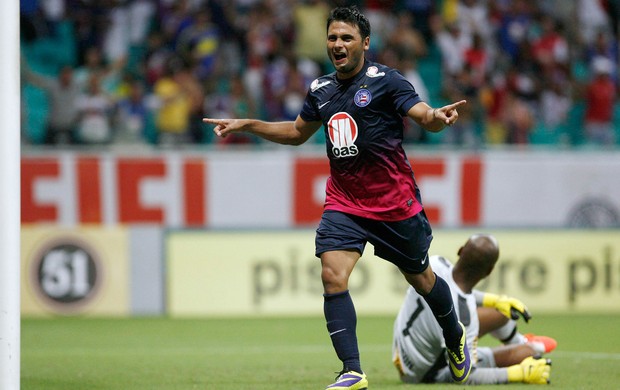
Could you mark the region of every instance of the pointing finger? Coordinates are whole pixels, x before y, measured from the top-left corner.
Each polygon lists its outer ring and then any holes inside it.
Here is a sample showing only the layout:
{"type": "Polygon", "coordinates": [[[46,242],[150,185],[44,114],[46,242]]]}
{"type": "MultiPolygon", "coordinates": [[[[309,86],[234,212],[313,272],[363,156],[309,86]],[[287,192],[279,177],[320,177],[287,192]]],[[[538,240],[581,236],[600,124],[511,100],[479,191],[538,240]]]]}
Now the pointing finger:
{"type": "Polygon", "coordinates": [[[455,109],[460,106],[465,104],[468,101],[464,100],[462,100],[451,104],[445,107],[449,110],[455,109]]]}

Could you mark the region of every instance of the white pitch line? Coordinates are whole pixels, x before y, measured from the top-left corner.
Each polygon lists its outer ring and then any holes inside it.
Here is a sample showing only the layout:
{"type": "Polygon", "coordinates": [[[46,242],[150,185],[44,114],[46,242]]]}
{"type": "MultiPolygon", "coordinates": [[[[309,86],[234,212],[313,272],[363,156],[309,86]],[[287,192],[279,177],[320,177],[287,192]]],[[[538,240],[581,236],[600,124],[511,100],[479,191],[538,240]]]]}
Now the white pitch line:
{"type": "MultiPolygon", "coordinates": [[[[316,354],[334,351],[330,344],[324,345],[292,345],[270,346],[206,346],[202,349],[183,347],[157,348],[158,353],[199,356],[200,355],[214,355],[259,354],[293,354],[297,353],[306,354],[316,354]]],[[[134,354],[139,355],[149,352],[148,348],[131,349],[126,351],[121,348],[99,348],[95,349],[77,348],[62,349],[59,355],[81,355],[85,354],[102,356],[122,353],[126,355],[134,354]]],[[[594,360],[616,360],[620,361],[620,353],[589,352],[567,351],[559,350],[546,355],[552,358],[555,357],[562,358],[594,360]]],[[[366,352],[391,354],[391,346],[382,344],[362,344],[359,349],[362,354],[366,352]]],[[[29,354],[48,354],[51,350],[40,349],[26,352],[29,354]]]]}
{"type": "MultiPolygon", "coordinates": [[[[289,353],[287,354],[297,353],[308,354],[329,352],[333,350],[330,345],[321,346],[317,345],[304,345],[292,346],[279,346],[267,347],[263,346],[249,347],[221,347],[209,348],[205,353],[225,354],[229,354],[233,355],[241,352],[245,354],[263,354],[267,353],[280,354],[289,353]]],[[[616,360],[620,361],[620,353],[587,352],[567,351],[555,351],[547,355],[551,358],[555,357],[562,358],[596,360],[616,360]]],[[[359,349],[362,354],[365,352],[380,353],[382,352],[387,354],[391,353],[391,346],[379,344],[371,344],[369,345],[360,345],[359,349]]]]}
{"type": "Polygon", "coordinates": [[[555,356],[565,358],[563,357],[574,358],[588,359],[603,360],[620,360],[620,353],[609,353],[587,352],[563,351],[556,351],[549,354],[549,357],[553,357],[555,356]]]}

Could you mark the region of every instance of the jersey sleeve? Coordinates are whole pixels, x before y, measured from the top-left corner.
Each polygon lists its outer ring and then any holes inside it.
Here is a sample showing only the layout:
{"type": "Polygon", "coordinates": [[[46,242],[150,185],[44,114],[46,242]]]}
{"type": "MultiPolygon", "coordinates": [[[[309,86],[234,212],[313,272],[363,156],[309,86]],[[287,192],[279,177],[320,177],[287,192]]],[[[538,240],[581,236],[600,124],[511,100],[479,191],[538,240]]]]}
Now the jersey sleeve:
{"type": "Polygon", "coordinates": [[[302,119],[307,122],[311,122],[320,121],[321,118],[314,102],[314,99],[309,90],[305,98],[300,114],[299,114],[302,119]]]}
{"type": "Polygon", "coordinates": [[[406,79],[398,71],[392,71],[389,75],[389,88],[392,93],[396,109],[403,116],[407,115],[408,110],[422,100],[411,83],[406,79]]]}

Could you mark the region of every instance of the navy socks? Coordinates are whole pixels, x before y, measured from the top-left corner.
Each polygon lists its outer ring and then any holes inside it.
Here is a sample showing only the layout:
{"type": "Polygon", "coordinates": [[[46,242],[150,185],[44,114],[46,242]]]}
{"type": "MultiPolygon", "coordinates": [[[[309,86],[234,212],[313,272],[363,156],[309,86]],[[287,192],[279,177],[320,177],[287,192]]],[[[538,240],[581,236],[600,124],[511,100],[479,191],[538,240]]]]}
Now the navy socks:
{"type": "Polygon", "coordinates": [[[324,294],[324,313],[329,334],[338,357],[343,363],[343,369],[347,371],[354,371],[362,373],[357,340],[356,331],[357,318],[354,306],[348,290],[343,292],[332,294],[324,294]]]}
{"type": "Polygon", "coordinates": [[[443,335],[447,345],[453,347],[458,344],[462,335],[462,331],[460,326],[458,326],[458,318],[453,306],[452,296],[448,284],[440,277],[436,276],[435,284],[429,293],[423,297],[430,307],[434,315],[443,331],[443,335]]]}

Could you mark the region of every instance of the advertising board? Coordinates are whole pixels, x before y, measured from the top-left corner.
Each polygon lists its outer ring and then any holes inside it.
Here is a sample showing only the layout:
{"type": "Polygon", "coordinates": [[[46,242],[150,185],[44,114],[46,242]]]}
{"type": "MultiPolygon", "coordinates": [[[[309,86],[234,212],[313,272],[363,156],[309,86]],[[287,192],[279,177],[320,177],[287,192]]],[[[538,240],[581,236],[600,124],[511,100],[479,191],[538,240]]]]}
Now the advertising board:
{"type": "MultiPolygon", "coordinates": [[[[168,313],[174,316],[311,314],[318,315],[322,313],[322,288],[320,278],[320,262],[314,255],[314,232],[310,230],[291,231],[245,232],[173,231],[166,236],[167,304],[168,313]]],[[[514,296],[523,300],[533,312],[620,312],[620,231],[536,231],[502,230],[492,233],[500,242],[500,259],[492,275],[477,287],[488,291],[514,296]]],[[[389,263],[374,256],[372,246],[367,246],[364,254],[354,270],[349,285],[358,313],[367,314],[395,314],[400,306],[407,285],[397,269],[389,263]]],[[[436,230],[430,253],[444,256],[454,262],[459,248],[474,231],[458,230],[436,230]]]]}
{"type": "Polygon", "coordinates": [[[21,231],[21,257],[22,261],[21,310],[23,315],[37,316],[42,315],[129,315],[129,277],[128,241],[126,229],[122,228],[109,229],[98,227],[84,227],[77,229],[66,229],[50,226],[23,227],[21,231]]]}

